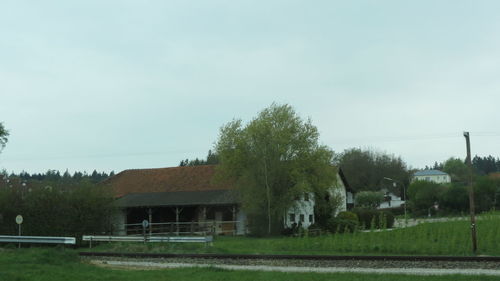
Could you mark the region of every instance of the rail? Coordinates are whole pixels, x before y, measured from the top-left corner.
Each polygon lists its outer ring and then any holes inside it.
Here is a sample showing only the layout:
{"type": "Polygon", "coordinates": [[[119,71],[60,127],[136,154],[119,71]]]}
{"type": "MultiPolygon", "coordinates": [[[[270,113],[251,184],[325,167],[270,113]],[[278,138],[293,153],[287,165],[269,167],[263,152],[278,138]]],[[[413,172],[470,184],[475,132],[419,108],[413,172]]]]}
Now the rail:
{"type": "MultiPolygon", "coordinates": [[[[150,223],[146,229],[146,232],[154,234],[166,234],[170,236],[175,235],[203,235],[207,234],[228,235],[237,235],[237,225],[240,221],[193,221],[191,222],[158,222],[150,223]]],[[[124,231],[127,235],[142,234],[143,230],[142,223],[132,223],[124,225],[124,231]]]]}
{"type": "Polygon", "coordinates": [[[38,236],[13,236],[1,235],[0,238],[0,243],[23,243],[46,244],[69,244],[73,245],[76,244],[76,239],[73,237],[60,237],[38,236]]]}
{"type": "Polygon", "coordinates": [[[185,236],[148,236],[150,235],[142,236],[117,236],[95,235],[85,235],[81,237],[83,241],[89,241],[90,247],[92,247],[92,242],[153,242],[182,243],[209,243],[213,242],[213,236],[195,236],[191,237],[185,236]]]}

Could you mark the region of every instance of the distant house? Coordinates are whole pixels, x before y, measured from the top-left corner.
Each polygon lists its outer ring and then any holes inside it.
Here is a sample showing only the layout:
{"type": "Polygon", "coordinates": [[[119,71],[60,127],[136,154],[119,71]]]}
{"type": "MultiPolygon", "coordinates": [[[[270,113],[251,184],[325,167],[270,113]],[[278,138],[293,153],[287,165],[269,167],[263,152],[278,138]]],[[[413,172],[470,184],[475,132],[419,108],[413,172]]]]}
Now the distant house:
{"type": "Polygon", "coordinates": [[[422,170],[413,174],[412,181],[418,181],[416,180],[425,181],[429,181],[434,182],[440,184],[446,183],[450,183],[451,179],[450,175],[444,172],[437,170],[422,170]]]}
{"type": "MultiPolygon", "coordinates": [[[[177,234],[210,232],[216,234],[243,234],[247,233],[246,224],[246,216],[241,207],[241,203],[238,192],[233,185],[226,183],[212,183],[216,165],[205,165],[203,166],[189,166],[166,168],[125,170],[103,182],[110,187],[117,198],[116,203],[121,210],[116,218],[115,225],[120,235],[142,233],[141,221],[145,220],[149,221],[148,232],[173,233],[177,234]]],[[[295,223],[307,227],[314,222],[314,197],[312,193],[305,193],[302,197],[298,198],[295,204],[283,218],[284,226],[290,226],[295,223]]],[[[342,199],[342,210],[346,209],[347,190],[348,186],[341,170],[339,169],[337,186],[340,188],[332,188],[331,194],[337,193],[342,199]]]]}

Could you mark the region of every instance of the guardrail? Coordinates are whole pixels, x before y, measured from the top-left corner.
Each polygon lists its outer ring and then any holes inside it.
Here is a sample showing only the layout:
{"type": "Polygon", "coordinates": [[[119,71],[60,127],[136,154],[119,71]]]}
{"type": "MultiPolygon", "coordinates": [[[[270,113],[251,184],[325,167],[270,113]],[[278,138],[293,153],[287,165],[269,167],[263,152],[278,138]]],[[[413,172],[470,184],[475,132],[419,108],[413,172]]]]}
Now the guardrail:
{"type": "Polygon", "coordinates": [[[73,237],[58,237],[36,236],[14,236],[0,235],[0,243],[34,243],[47,244],[45,243],[52,244],[69,244],[73,245],[76,244],[76,239],[73,237]]]}
{"type": "Polygon", "coordinates": [[[162,242],[185,243],[209,243],[213,242],[213,236],[194,236],[190,237],[186,236],[117,236],[95,235],[85,235],[81,237],[83,241],[90,241],[90,247],[92,247],[92,242],[162,242]]]}

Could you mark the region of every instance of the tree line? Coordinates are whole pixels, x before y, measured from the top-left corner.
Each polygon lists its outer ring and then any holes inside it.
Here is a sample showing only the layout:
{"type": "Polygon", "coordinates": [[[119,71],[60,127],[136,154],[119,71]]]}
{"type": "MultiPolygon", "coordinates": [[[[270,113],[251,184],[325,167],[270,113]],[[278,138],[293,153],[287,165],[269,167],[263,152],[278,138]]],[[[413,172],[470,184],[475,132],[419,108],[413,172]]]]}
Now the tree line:
{"type": "MultiPolygon", "coordinates": [[[[495,158],[494,156],[490,155],[483,157],[476,155],[472,159],[472,165],[475,173],[481,175],[487,175],[496,172],[500,172],[500,158],[495,158]]],[[[446,162],[452,159],[457,159],[455,158],[451,158],[443,162],[435,162],[433,166],[428,166],[426,165],[424,169],[427,170],[433,169],[436,170],[440,170],[444,171],[446,162]]],[[[466,164],[464,159],[462,163],[466,164]]]]}

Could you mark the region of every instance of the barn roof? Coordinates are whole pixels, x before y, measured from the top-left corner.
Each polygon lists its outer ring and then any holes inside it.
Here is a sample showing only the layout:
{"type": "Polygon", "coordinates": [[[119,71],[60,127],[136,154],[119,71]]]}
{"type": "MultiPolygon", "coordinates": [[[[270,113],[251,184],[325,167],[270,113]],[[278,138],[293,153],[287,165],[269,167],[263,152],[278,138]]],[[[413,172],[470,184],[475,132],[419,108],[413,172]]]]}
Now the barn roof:
{"type": "Polygon", "coordinates": [[[226,190],[233,189],[232,185],[225,183],[215,183],[212,179],[215,173],[215,165],[204,165],[200,166],[189,166],[165,168],[145,169],[135,169],[123,171],[102,183],[111,187],[116,197],[121,197],[128,194],[135,193],[157,193],[164,192],[197,191],[226,190]]]}
{"type": "Polygon", "coordinates": [[[118,207],[137,207],[160,206],[167,206],[208,205],[218,205],[235,204],[240,203],[236,190],[208,190],[204,191],[188,191],[166,192],[136,193],[128,194],[118,199],[116,203],[118,207]]]}
{"type": "MultiPolygon", "coordinates": [[[[232,204],[239,203],[238,197],[238,193],[234,185],[226,182],[217,182],[213,180],[215,173],[216,165],[203,165],[201,166],[187,166],[166,168],[144,169],[133,169],[123,171],[103,182],[103,184],[111,188],[117,198],[120,198],[116,202],[118,206],[127,207],[164,206],[201,205],[209,205],[232,204]]],[[[347,190],[351,190],[341,169],[337,170],[347,190]]]]}

